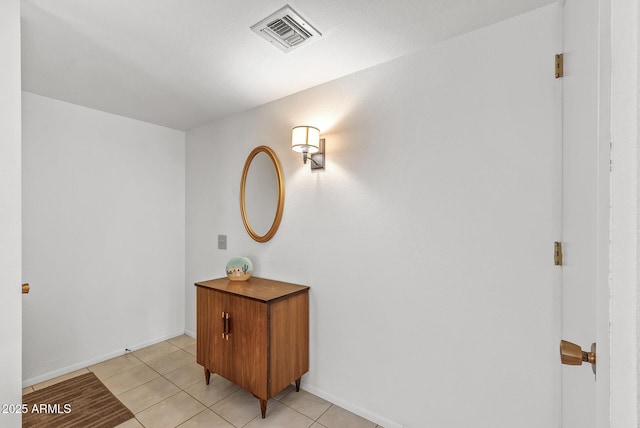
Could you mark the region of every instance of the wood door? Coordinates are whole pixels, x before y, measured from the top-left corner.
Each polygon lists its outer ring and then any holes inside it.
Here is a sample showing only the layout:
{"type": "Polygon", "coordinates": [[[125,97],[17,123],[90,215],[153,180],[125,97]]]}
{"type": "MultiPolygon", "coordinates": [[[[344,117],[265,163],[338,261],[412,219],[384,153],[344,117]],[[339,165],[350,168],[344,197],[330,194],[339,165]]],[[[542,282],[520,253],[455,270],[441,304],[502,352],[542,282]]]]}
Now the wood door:
{"type": "Polygon", "coordinates": [[[268,399],[267,380],[267,362],[268,358],[267,351],[268,346],[267,321],[267,303],[235,295],[228,294],[224,310],[230,314],[229,340],[222,344],[226,351],[228,372],[224,377],[264,400],[268,399]]]}
{"type": "Polygon", "coordinates": [[[197,287],[197,363],[214,373],[227,378],[230,372],[229,365],[230,357],[227,342],[223,337],[224,323],[222,316],[227,300],[226,294],[215,290],[202,287],[197,287]]]}

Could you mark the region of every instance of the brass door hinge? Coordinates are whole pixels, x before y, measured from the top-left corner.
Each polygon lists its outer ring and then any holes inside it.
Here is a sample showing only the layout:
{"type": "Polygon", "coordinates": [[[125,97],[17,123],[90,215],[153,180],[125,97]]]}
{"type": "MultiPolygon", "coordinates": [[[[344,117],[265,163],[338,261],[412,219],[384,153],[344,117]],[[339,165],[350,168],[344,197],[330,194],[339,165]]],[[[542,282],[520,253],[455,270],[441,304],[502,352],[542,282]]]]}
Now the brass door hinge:
{"type": "Polygon", "coordinates": [[[557,266],[562,266],[563,262],[562,242],[554,242],[554,264],[557,266]]]}
{"type": "Polygon", "coordinates": [[[556,54],[555,57],[555,78],[558,78],[563,77],[563,54],[556,54]]]}

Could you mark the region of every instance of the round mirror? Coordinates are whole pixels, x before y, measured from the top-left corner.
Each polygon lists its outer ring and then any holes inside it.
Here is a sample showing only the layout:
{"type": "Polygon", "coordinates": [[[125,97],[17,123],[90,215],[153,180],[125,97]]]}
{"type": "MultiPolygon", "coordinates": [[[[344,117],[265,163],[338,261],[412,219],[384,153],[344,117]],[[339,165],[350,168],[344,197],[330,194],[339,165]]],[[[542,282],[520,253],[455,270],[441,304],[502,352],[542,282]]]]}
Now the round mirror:
{"type": "Polygon", "coordinates": [[[242,220],[247,231],[252,238],[259,242],[265,242],[272,238],[279,226],[282,217],[284,204],[284,179],[279,161],[273,150],[266,146],[258,146],[250,153],[245,163],[242,174],[240,194],[240,201],[242,220]]]}

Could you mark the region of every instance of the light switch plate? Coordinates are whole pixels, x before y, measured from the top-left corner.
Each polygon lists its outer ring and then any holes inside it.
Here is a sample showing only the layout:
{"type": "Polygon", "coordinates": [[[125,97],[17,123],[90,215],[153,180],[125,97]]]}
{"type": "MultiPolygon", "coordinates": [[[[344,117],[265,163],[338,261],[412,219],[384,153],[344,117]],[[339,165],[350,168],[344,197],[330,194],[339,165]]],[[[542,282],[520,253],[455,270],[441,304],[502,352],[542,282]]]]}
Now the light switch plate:
{"type": "Polygon", "coordinates": [[[227,236],[225,235],[218,235],[218,249],[227,249],[227,236]]]}

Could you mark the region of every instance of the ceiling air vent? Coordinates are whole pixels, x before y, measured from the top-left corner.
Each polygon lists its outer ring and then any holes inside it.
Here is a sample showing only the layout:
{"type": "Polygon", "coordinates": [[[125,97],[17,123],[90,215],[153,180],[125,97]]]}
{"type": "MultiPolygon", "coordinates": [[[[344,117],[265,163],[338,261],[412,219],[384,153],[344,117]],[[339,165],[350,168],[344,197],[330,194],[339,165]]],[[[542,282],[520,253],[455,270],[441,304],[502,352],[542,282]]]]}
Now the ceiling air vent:
{"type": "Polygon", "coordinates": [[[321,37],[321,33],[307,22],[288,5],[281,9],[251,27],[251,30],[267,40],[284,52],[288,52],[304,44],[306,44],[321,37]]]}

